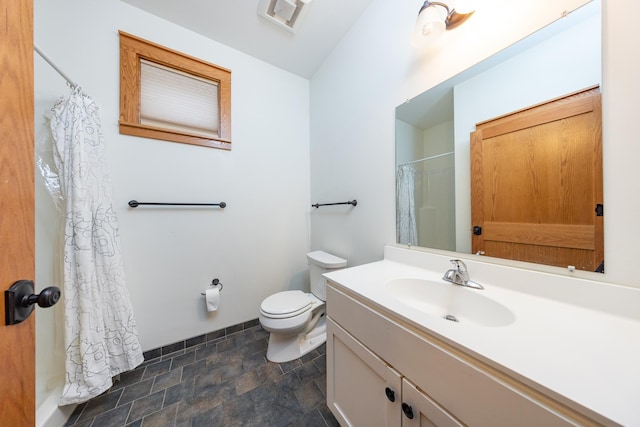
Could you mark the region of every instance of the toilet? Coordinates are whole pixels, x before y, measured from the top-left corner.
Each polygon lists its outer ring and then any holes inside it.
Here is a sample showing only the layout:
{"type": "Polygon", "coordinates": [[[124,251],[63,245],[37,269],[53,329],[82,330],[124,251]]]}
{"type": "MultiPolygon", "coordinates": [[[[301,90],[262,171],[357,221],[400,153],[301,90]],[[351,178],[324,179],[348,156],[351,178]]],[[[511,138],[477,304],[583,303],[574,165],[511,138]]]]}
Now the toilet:
{"type": "Polygon", "coordinates": [[[318,347],[326,341],[326,321],[325,316],[326,280],[322,275],[329,271],[345,267],[348,261],[322,251],[315,251],[307,254],[309,265],[310,287],[311,293],[306,293],[300,290],[295,290],[279,292],[268,297],[261,303],[260,309],[259,320],[263,328],[270,333],[267,354],[268,361],[280,363],[290,361],[298,358],[318,347]]]}

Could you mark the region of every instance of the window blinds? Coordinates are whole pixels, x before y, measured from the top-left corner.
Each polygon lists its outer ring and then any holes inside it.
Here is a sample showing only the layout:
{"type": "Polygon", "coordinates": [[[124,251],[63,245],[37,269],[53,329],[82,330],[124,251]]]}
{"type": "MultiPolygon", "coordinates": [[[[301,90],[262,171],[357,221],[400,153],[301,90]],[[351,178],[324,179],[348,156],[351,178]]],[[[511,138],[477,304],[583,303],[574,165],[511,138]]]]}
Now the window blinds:
{"type": "Polygon", "coordinates": [[[207,137],[219,137],[219,89],[217,83],[145,60],[141,58],[141,78],[140,123],[149,126],[155,126],[180,132],[181,131],[198,134],[207,137]]]}

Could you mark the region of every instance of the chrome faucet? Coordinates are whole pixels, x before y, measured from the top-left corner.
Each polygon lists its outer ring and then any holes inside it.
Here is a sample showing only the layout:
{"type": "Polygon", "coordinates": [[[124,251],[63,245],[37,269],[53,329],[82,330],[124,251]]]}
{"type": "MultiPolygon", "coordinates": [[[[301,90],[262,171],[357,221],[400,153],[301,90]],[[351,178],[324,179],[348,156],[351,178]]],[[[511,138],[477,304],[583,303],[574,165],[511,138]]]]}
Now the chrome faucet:
{"type": "Polygon", "coordinates": [[[443,276],[443,280],[452,283],[456,285],[468,287],[480,290],[484,289],[484,287],[478,283],[474,282],[470,280],[468,271],[466,266],[462,260],[457,259],[453,259],[449,261],[456,267],[453,269],[447,270],[443,276]]]}

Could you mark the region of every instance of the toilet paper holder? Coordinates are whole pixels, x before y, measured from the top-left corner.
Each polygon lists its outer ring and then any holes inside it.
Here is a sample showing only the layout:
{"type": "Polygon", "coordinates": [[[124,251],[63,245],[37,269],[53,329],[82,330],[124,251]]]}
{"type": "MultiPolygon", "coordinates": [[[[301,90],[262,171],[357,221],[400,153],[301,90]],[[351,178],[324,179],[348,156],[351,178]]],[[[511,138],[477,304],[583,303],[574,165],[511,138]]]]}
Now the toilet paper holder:
{"type": "MultiPolygon", "coordinates": [[[[219,288],[220,293],[223,289],[223,286],[221,282],[220,282],[218,278],[214,278],[211,283],[210,286],[219,288]]],[[[206,294],[203,292],[200,294],[204,296],[206,294]]]]}

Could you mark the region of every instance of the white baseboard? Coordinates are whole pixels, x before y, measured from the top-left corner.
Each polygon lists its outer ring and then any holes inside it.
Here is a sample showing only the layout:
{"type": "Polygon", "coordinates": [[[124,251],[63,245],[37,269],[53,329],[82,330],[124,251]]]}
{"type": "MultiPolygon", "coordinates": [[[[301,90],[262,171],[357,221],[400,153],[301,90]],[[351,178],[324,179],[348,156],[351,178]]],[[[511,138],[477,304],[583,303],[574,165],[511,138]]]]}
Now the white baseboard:
{"type": "Polygon", "coordinates": [[[58,400],[61,394],[62,388],[59,388],[52,391],[44,402],[36,409],[36,427],[63,427],[66,422],[75,409],[77,405],[58,406],[58,400]]]}

